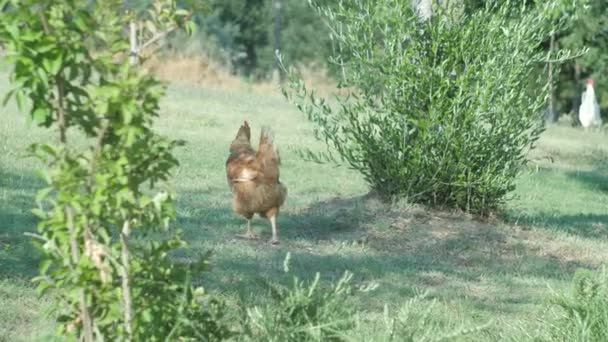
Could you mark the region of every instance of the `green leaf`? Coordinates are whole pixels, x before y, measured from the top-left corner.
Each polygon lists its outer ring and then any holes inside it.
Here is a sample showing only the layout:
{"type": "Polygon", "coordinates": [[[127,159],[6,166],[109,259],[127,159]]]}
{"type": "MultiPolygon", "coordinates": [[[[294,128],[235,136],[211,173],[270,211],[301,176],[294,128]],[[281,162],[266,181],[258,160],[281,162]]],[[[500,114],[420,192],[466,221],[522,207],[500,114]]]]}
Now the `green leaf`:
{"type": "Polygon", "coordinates": [[[36,174],[48,184],[52,184],[52,178],[48,170],[37,170],[36,174]]]}
{"type": "Polygon", "coordinates": [[[194,35],[196,32],[198,27],[194,21],[187,21],[185,25],[185,27],[186,33],[190,36],[194,35]]]}
{"type": "Polygon", "coordinates": [[[38,191],[35,199],[37,203],[39,203],[43,201],[53,189],[52,187],[47,187],[38,191]]]}
{"type": "MultiPolygon", "coordinates": [[[[39,284],[37,288],[37,292],[40,296],[41,295],[45,294],[47,290],[53,287],[52,283],[48,282],[49,281],[44,281],[39,284]]],[[[46,280],[46,278],[42,277],[37,277],[33,279],[34,282],[38,282],[44,280],[46,280]]]]}
{"type": "Polygon", "coordinates": [[[190,12],[184,9],[179,9],[175,10],[174,14],[177,16],[187,16],[191,13],[190,12]]]}
{"type": "Polygon", "coordinates": [[[33,120],[36,124],[41,125],[47,123],[47,120],[51,117],[52,113],[48,107],[38,107],[32,112],[32,116],[33,120]]]}
{"type": "Polygon", "coordinates": [[[47,272],[49,268],[52,264],[52,261],[48,259],[44,260],[43,260],[40,265],[40,273],[44,274],[47,273],[47,272]]]}
{"type": "Polygon", "coordinates": [[[168,193],[164,192],[159,192],[161,193],[156,194],[153,200],[154,206],[157,211],[160,212],[163,204],[166,202],[169,196],[168,193]]]}
{"type": "Polygon", "coordinates": [[[43,59],[42,63],[44,68],[49,74],[56,75],[60,72],[63,63],[63,59],[61,53],[56,56],[43,59]]]}
{"type": "Polygon", "coordinates": [[[25,103],[25,96],[22,90],[20,89],[15,91],[15,98],[17,105],[17,106],[20,111],[24,111],[25,103]]]}
{"type": "Polygon", "coordinates": [[[43,54],[50,52],[52,50],[56,49],[56,44],[53,42],[45,42],[47,43],[42,43],[38,45],[36,49],[38,53],[43,54]]]}
{"type": "Polygon", "coordinates": [[[39,77],[36,79],[36,83],[41,83],[44,85],[45,89],[49,83],[49,78],[47,72],[42,68],[36,68],[36,75],[39,77]]]}
{"type": "Polygon", "coordinates": [[[31,210],[31,212],[36,216],[41,219],[46,219],[47,217],[47,213],[41,209],[36,208],[31,210]]]}
{"type": "Polygon", "coordinates": [[[13,96],[16,91],[16,89],[12,89],[6,93],[3,99],[2,105],[3,107],[6,106],[11,97],[13,96]]]}
{"type": "Polygon", "coordinates": [[[147,309],[143,309],[141,313],[143,322],[147,322],[148,323],[153,321],[153,317],[151,311],[152,310],[147,309]]]}

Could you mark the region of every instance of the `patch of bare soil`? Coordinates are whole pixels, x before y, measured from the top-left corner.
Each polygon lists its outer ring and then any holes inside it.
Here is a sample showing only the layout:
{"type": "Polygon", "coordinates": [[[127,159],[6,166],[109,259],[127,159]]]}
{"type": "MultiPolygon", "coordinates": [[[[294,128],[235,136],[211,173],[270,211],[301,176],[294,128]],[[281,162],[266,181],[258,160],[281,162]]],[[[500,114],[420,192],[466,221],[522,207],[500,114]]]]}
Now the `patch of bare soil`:
{"type": "MultiPolygon", "coordinates": [[[[509,224],[495,218],[481,220],[464,213],[432,210],[421,206],[405,205],[391,205],[383,203],[372,195],[347,199],[333,199],[316,205],[302,216],[327,217],[324,221],[327,226],[308,232],[307,236],[315,236],[320,240],[338,240],[342,238],[351,239],[378,253],[414,256],[418,259],[427,260],[431,264],[439,264],[461,268],[490,268],[498,272],[517,272],[528,268],[531,274],[536,267],[539,271],[571,273],[580,267],[595,268],[608,260],[608,250],[590,250],[594,242],[577,237],[560,234],[544,229],[509,224]]],[[[432,274],[425,280],[430,283],[440,283],[442,275],[432,274]]],[[[307,228],[307,221],[305,218],[297,228],[305,235],[307,228]]]]}

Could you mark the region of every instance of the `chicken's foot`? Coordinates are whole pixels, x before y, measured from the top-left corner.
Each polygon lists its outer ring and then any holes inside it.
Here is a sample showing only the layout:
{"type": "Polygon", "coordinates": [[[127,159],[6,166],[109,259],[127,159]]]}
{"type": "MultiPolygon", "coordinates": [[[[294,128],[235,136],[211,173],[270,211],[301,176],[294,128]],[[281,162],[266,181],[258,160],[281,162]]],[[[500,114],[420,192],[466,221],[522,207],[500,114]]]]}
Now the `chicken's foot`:
{"type": "Polygon", "coordinates": [[[251,220],[247,220],[247,237],[251,239],[257,239],[257,236],[253,231],[251,227],[251,220]]]}
{"type": "Polygon", "coordinates": [[[255,239],[259,238],[258,237],[253,231],[251,227],[251,219],[247,220],[247,230],[246,234],[237,234],[238,237],[240,237],[252,240],[255,239]]]}

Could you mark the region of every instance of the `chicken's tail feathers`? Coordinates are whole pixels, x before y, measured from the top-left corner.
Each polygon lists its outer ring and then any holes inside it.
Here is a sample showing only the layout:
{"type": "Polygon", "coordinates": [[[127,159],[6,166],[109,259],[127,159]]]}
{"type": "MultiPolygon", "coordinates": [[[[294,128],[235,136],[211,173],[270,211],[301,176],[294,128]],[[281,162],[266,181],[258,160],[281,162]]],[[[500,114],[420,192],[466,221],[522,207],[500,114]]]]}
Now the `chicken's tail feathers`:
{"type": "Polygon", "coordinates": [[[270,127],[266,126],[262,126],[261,130],[260,141],[260,145],[266,145],[273,146],[274,144],[274,133],[270,127]]]}
{"type": "Polygon", "coordinates": [[[274,132],[271,128],[267,126],[263,126],[261,130],[260,140],[259,147],[259,151],[263,153],[272,157],[280,163],[280,159],[277,147],[275,143],[275,137],[274,132]]]}

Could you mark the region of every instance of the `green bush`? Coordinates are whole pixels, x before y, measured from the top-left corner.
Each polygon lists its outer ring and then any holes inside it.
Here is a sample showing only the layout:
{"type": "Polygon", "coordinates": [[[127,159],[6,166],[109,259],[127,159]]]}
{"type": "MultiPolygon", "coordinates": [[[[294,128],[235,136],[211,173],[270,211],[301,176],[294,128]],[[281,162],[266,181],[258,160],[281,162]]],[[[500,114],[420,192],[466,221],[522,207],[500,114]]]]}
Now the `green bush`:
{"type": "MultiPolygon", "coordinates": [[[[341,88],[350,92],[349,96],[338,96],[331,103],[308,89],[294,73],[290,72],[290,84],[285,93],[316,125],[315,135],[338,153],[341,160],[360,172],[373,189],[388,199],[406,198],[413,202],[460,208],[473,213],[485,214],[499,207],[508,193],[515,188],[514,180],[526,160],[525,156],[543,130],[541,111],[546,102],[547,86],[538,79],[531,79],[532,72],[545,58],[538,47],[547,36],[543,16],[544,7],[532,9],[525,6],[510,6],[508,1],[497,7],[479,10],[471,14],[465,14],[457,8],[438,8],[432,20],[424,21],[418,18],[409,1],[393,0],[366,1],[356,0],[335,9],[317,8],[329,24],[336,49],[332,62],[342,68],[341,88]]],[[[331,152],[321,155],[305,151],[317,161],[336,160],[331,152]]]]}
{"type": "MultiPolygon", "coordinates": [[[[294,277],[292,286],[284,286],[273,280],[262,280],[263,285],[270,293],[269,300],[265,300],[263,305],[241,304],[243,313],[240,325],[241,332],[236,339],[242,341],[403,341],[439,341],[470,337],[485,331],[489,324],[470,326],[461,322],[454,322],[440,315],[442,309],[436,300],[428,301],[423,294],[410,299],[393,311],[386,306],[379,323],[368,321],[364,318],[377,312],[357,309],[349,299],[352,296],[375,290],[378,284],[372,283],[364,286],[352,284],[353,274],[346,272],[337,282],[328,286],[321,286],[319,272],[311,282],[302,281],[294,277]]],[[[285,271],[289,273],[288,266],[290,256],[288,252],[285,262],[285,271]]]]}
{"type": "MultiPolygon", "coordinates": [[[[329,289],[321,287],[319,283],[320,277],[318,272],[313,281],[308,284],[294,276],[292,287],[286,287],[271,281],[262,281],[269,291],[271,300],[261,307],[251,307],[247,309],[243,322],[244,334],[248,339],[264,341],[340,341],[345,339],[345,333],[354,327],[354,318],[355,310],[347,304],[347,300],[354,290],[350,283],[352,277],[352,273],[345,273],[343,277],[329,289]]],[[[290,254],[285,258],[285,269],[287,273],[290,254]]]]}
{"type": "Polygon", "coordinates": [[[462,326],[449,328],[445,326],[445,322],[438,320],[433,316],[437,314],[436,310],[438,309],[436,301],[430,303],[422,303],[419,298],[414,298],[409,301],[399,311],[395,313],[393,318],[388,319],[388,310],[386,315],[385,322],[387,322],[386,341],[447,341],[459,338],[470,337],[483,331],[490,325],[488,324],[475,327],[468,327],[462,326]]]}
{"type": "Polygon", "coordinates": [[[400,342],[421,341],[467,341],[474,340],[474,337],[482,337],[491,323],[471,326],[461,321],[456,322],[445,315],[445,307],[435,299],[428,299],[424,293],[407,300],[404,304],[391,311],[386,305],[384,309],[383,317],[376,326],[367,328],[359,327],[355,331],[350,340],[363,341],[371,340],[381,342],[402,341],[400,342]]]}
{"type": "Polygon", "coordinates": [[[554,324],[550,325],[550,336],[549,340],[556,341],[608,341],[608,275],[605,270],[597,274],[587,270],[578,270],[574,277],[572,295],[559,297],[556,302],[564,313],[563,317],[554,324]]]}

